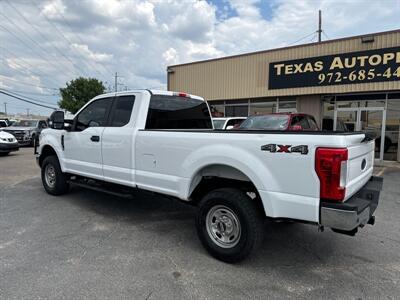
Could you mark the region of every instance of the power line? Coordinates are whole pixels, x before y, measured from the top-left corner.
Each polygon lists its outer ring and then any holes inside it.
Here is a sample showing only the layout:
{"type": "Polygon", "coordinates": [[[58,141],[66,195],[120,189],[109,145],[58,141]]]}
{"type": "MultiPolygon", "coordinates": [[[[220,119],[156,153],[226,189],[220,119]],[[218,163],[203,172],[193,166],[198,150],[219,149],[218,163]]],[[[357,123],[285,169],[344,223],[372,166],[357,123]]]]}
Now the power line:
{"type": "MultiPolygon", "coordinates": [[[[45,41],[49,41],[38,28],[27,19],[15,6],[11,4],[9,0],[6,0],[6,1],[10,7],[12,7],[14,11],[16,11],[18,15],[22,17],[28,25],[29,24],[45,41]]],[[[49,44],[62,56],[66,59],[78,70],[83,74],[85,74],[85,72],[80,68],[68,57],[57,47],[51,43],[49,44]]]]}
{"type": "MultiPolygon", "coordinates": [[[[30,73],[34,74],[40,77],[47,77],[49,82],[50,81],[54,83],[52,84],[58,85],[52,78],[45,76],[47,75],[40,74],[35,71],[31,70],[33,69],[37,69],[37,67],[33,66],[29,63],[23,59],[21,58],[19,58],[17,59],[25,63],[28,67],[21,65],[21,64],[14,61],[13,62],[14,64],[23,68],[27,68],[25,69],[30,73]]],[[[7,52],[12,55],[12,53],[6,49],[0,46],[0,49],[7,52]]]]}
{"type": "Polygon", "coordinates": [[[16,93],[32,95],[40,96],[44,97],[50,96],[52,97],[57,96],[60,94],[58,93],[46,93],[32,92],[17,90],[13,90],[15,89],[11,90],[16,93]]]}
{"type": "Polygon", "coordinates": [[[292,43],[288,44],[288,46],[295,44],[313,35],[315,35],[316,32],[315,31],[313,32],[312,33],[305,36],[299,39],[292,43]]]}
{"type": "Polygon", "coordinates": [[[5,90],[0,89],[0,93],[8,96],[19,100],[22,101],[38,106],[40,106],[42,107],[56,110],[57,108],[45,105],[33,102],[33,101],[22,98],[18,96],[16,96],[4,91],[5,90]]]}
{"type": "MultiPolygon", "coordinates": [[[[67,43],[69,46],[73,44],[72,43],[58,27],[52,22],[48,19],[46,15],[43,14],[44,17],[48,24],[50,24],[60,35],[67,43]]],[[[79,53],[78,53],[81,57],[85,63],[86,65],[90,67],[85,57],[79,53]]],[[[32,1],[39,12],[40,14],[41,12],[40,8],[38,5],[35,1],[32,1]]],[[[103,75],[98,69],[92,67],[98,74],[101,78],[103,75]]]]}
{"type": "MultiPolygon", "coordinates": [[[[59,11],[55,5],[53,5],[53,7],[57,12],[57,13],[63,20],[64,24],[66,24],[70,29],[72,34],[77,37],[77,39],[82,43],[80,44],[84,44],[86,43],[80,38],[79,34],[77,34],[72,30],[72,26],[71,25],[64,16],[62,12],[59,11]]],[[[113,73],[106,65],[100,64],[100,66],[102,66],[107,73],[111,74],[113,73]]]]}
{"type": "Polygon", "coordinates": [[[2,75],[0,75],[0,77],[3,77],[3,80],[14,82],[15,82],[22,85],[31,86],[39,88],[51,90],[55,90],[59,91],[59,88],[49,87],[41,85],[37,85],[24,82],[25,81],[20,81],[13,79],[9,78],[9,77],[2,75]]]}
{"type": "MultiPolygon", "coordinates": [[[[58,66],[54,64],[46,58],[36,51],[34,51],[32,50],[36,48],[32,48],[32,46],[28,44],[23,40],[21,39],[15,34],[7,28],[3,26],[0,23],[0,28],[1,28],[6,31],[13,36],[24,45],[29,49],[30,49],[43,59],[45,61],[52,65],[58,71],[59,66],[58,66]]],[[[44,50],[47,54],[49,52],[45,50],[44,50]]]]}
{"type": "Polygon", "coordinates": [[[329,37],[324,30],[322,32],[325,37],[329,40],[330,38],[329,37]]]}
{"type": "Polygon", "coordinates": [[[0,89],[2,90],[15,95],[26,98],[27,99],[41,103],[53,105],[54,103],[46,101],[40,100],[30,97],[22,95],[14,91],[5,89],[3,88],[0,89]]]}

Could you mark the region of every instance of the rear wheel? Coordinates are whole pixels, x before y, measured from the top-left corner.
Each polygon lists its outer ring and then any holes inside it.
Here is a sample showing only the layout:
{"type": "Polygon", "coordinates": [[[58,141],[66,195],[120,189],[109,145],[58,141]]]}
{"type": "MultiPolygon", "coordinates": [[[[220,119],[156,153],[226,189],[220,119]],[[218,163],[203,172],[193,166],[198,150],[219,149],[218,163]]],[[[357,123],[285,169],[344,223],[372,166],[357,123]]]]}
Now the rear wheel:
{"type": "Polygon", "coordinates": [[[47,193],[54,195],[59,195],[63,194],[67,192],[69,188],[69,184],[68,184],[66,175],[62,172],[57,156],[49,156],[44,159],[42,164],[41,171],[41,176],[43,185],[47,193]]]}
{"type": "Polygon", "coordinates": [[[6,156],[11,152],[0,152],[0,156],[6,156]]]}
{"type": "Polygon", "coordinates": [[[261,244],[263,235],[263,213],[259,206],[243,192],[239,190],[231,188],[224,188],[215,190],[206,195],[199,204],[199,209],[196,222],[197,231],[200,239],[203,245],[212,256],[220,260],[231,263],[239,262],[244,259],[255,249],[261,244]]]}

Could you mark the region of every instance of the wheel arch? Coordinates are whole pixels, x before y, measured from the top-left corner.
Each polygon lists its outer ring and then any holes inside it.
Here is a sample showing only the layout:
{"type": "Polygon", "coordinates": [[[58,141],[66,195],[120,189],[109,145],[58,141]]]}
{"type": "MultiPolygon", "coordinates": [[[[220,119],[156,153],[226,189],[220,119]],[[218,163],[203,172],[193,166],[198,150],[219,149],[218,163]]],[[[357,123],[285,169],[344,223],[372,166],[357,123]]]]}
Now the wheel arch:
{"type": "Polygon", "coordinates": [[[54,155],[59,159],[58,155],[55,149],[50,145],[47,144],[42,147],[41,154],[40,154],[38,162],[40,167],[41,167],[43,162],[45,158],[49,156],[54,155]]]}
{"type": "Polygon", "coordinates": [[[248,194],[250,201],[256,201],[260,205],[265,212],[264,207],[256,185],[244,172],[236,167],[224,164],[216,163],[212,163],[204,166],[198,169],[192,177],[189,187],[189,195],[188,199],[195,205],[209,192],[220,188],[234,188],[242,191],[248,194]]]}

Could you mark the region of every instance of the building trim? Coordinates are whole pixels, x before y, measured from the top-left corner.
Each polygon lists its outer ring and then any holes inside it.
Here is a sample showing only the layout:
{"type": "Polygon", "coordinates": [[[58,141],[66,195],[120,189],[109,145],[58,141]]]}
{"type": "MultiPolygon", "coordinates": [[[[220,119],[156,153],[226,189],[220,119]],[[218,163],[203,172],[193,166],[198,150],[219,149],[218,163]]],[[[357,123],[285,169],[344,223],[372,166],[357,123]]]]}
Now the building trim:
{"type": "MultiPolygon", "coordinates": [[[[378,36],[395,33],[400,33],[400,28],[395,30],[385,31],[360,35],[341,38],[329,40],[318,42],[309,43],[283,47],[264,50],[233,55],[203,60],[173,65],[167,66],[167,72],[171,68],[204,63],[214,61],[224,60],[234,58],[253,55],[279,51],[298,48],[305,47],[309,47],[324,44],[326,44],[355,39],[372,36],[378,36]]],[[[167,77],[169,77],[168,75],[167,73],[167,77]]]]}

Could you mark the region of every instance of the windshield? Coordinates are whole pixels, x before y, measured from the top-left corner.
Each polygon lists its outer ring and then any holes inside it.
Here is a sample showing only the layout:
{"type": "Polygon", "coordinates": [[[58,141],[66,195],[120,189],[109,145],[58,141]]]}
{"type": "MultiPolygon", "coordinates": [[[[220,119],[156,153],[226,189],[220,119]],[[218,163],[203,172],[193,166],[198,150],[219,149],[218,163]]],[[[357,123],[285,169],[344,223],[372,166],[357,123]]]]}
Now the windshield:
{"type": "Polygon", "coordinates": [[[213,122],[214,126],[214,129],[222,129],[225,122],[225,120],[215,120],[214,118],[213,122]]]}
{"type": "Polygon", "coordinates": [[[13,126],[18,127],[36,127],[38,122],[37,120],[20,120],[13,124],[13,126]]]}
{"type": "Polygon", "coordinates": [[[269,130],[284,130],[288,127],[289,117],[286,115],[263,115],[261,116],[253,116],[249,117],[240,125],[239,129],[248,129],[269,130]]]}

